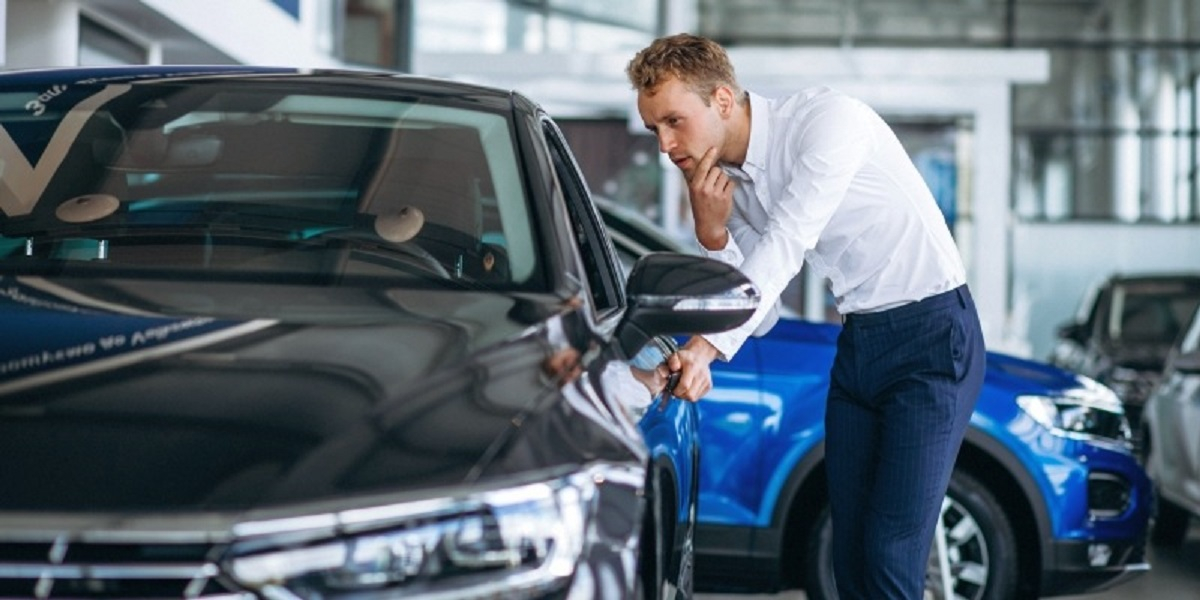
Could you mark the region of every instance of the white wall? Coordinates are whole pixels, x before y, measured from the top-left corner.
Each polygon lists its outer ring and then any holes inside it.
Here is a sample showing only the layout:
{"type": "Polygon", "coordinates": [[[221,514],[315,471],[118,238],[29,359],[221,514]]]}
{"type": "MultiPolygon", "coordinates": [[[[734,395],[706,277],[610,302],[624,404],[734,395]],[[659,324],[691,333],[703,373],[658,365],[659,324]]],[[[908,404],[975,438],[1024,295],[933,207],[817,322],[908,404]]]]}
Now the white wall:
{"type": "Polygon", "coordinates": [[[209,62],[215,51],[225,62],[231,60],[244,64],[305,67],[338,67],[344,64],[330,55],[330,34],[321,26],[327,26],[334,0],[302,0],[301,20],[297,21],[269,0],[0,0],[0,10],[7,20],[1,45],[6,51],[3,66],[10,69],[78,65],[79,24],[81,12],[146,46],[152,63],[159,62],[160,46],[168,46],[184,56],[202,57],[199,62],[209,62]],[[163,27],[164,17],[173,26],[163,27]]]}
{"type": "Polygon", "coordinates": [[[0,0],[0,68],[5,64],[7,59],[6,44],[7,35],[6,31],[7,25],[7,14],[8,10],[7,5],[7,0],[0,0]]]}
{"type": "Polygon", "coordinates": [[[44,0],[7,0],[7,23],[5,29],[6,34],[4,45],[6,49],[5,66],[25,68],[73,65],[77,64],[79,30],[78,3],[70,1],[49,2],[44,0]]]}
{"type": "MultiPolygon", "coordinates": [[[[333,58],[321,47],[328,44],[320,38],[321,32],[299,22],[268,0],[136,0],[165,16],[214,47],[243,64],[307,67],[336,67],[342,64],[333,58]]],[[[304,2],[302,17],[309,17],[312,11],[311,2],[304,2]]]]}

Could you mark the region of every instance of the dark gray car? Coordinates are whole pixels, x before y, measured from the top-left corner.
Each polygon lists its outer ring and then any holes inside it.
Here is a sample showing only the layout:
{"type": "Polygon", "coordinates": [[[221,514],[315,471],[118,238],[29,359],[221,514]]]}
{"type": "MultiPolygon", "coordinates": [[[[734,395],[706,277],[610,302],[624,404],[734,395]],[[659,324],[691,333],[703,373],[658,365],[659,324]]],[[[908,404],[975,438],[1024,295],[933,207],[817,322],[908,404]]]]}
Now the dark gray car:
{"type": "Polygon", "coordinates": [[[1111,387],[1121,399],[1131,423],[1136,431],[1144,403],[1157,382],[1168,352],[1190,316],[1200,304],[1200,273],[1147,273],[1143,274],[1114,274],[1093,288],[1082,298],[1076,319],[1061,326],[1057,332],[1058,339],[1049,360],[1052,364],[1090,377],[1111,387]]]}
{"type": "Polygon", "coordinates": [[[674,347],[669,335],[734,327],[752,314],[758,295],[742,274],[719,262],[668,253],[645,257],[625,281],[574,159],[552,119],[531,100],[510,91],[382,73],[166,65],[0,73],[0,537],[0,598],[305,598],[689,597],[692,587],[699,448],[695,405],[671,398],[655,368],[674,347]]]}

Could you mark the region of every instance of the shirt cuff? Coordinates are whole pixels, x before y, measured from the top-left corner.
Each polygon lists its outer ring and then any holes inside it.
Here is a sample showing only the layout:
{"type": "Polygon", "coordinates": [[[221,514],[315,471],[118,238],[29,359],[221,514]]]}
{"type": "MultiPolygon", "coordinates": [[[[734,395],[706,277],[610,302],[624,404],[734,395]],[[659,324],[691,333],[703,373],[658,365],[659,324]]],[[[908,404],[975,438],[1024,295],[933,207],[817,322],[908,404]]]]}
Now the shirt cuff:
{"type": "Polygon", "coordinates": [[[697,240],[697,244],[702,254],[706,256],[734,266],[740,266],[744,259],[743,255],[732,235],[727,228],[727,241],[723,248],[716,250],[710,250],[697,240]]]}
{"type": "Polygon", "coordinates": [[[741,344],[737,336],[732,336],[727,332],[720,332],[722,333],[706,334],[701,336],[712,345],[718,352],[718,359],[724,362],[728,362],[736,352],[741,344]]]}

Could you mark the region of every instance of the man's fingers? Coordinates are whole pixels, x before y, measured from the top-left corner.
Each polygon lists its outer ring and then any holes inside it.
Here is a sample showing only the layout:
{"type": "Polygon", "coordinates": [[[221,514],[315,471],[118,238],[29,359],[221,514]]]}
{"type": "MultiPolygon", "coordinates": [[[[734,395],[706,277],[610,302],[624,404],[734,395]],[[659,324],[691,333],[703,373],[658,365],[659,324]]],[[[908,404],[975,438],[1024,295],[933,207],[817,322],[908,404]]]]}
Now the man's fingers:
{"type": "Polygon", "coordinates": [[[717,150],[715,147],[711,147],[706,150],[704,154],[701,158],[699,167],[702,172],[706,172],[712,168],[716,164],[717,158],[717,150]]]}
{"type": "Polygon", "coordinates": [[[673,390],[673,395],[681,399],[692,401],[697,401],[711,390],[711,381],[703,376],[702,370],[693,368],[689,365],[682,370],[673,372],[670,381],[678,383],[672,386],[668,383],[668,389],[673,390]]]}
{"type": "Polygon", "coordinates": [[[718,180],[719,190],[723,197],[727,196],[732,197],[733,180],[722,170],[718,169],[720,173],[720,176],[718,180]]]}
{"type": "Polygon", "coordinates": [[[702,183],[710,177],[710,172],[715,165],[717,156],[716,148],[709,148],[700,159],[694,170],[689,178],[694,184],[698,184],[702,183]]]}

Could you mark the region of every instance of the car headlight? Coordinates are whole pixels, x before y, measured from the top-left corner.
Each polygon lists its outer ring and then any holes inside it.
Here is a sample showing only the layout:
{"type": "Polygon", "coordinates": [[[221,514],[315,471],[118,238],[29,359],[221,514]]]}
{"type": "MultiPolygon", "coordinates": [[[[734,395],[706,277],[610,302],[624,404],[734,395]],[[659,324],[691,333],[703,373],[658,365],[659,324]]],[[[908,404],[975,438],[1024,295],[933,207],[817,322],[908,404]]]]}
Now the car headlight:
{"type": "Polygon", "coordinates": [[[1067,390],[1060,395],[1022,395],[1017,398],[1018,405],[1035,421],[1057,435],[1077,439],[1104,439],[1127,444],[1131,443],[1131,429],[1120,400],[1111,389],[1087,377],[1079,376],[1080,387],[1067,390]]]}
{"type": "Polygon", "coordinates": [[[474,493],[462,498],[350,510],[324,517],[329,522],[322,528],[313,529],[320,517],[248,524],[235,533],[250,534],[232,550],[236,556],[228,561],[225,568],[238,583],[271,599],[355,597],[364,600],[395,597],[450,598],[535,597],[563,587],[575,571],[587,539],[595,537],[593,522],[602,486],[627,488],[625,496],[637,497],[641,474],[597,468],[548,481],[474,493]],[[289,522],[309,523],[292,532],[289,522]]]}

